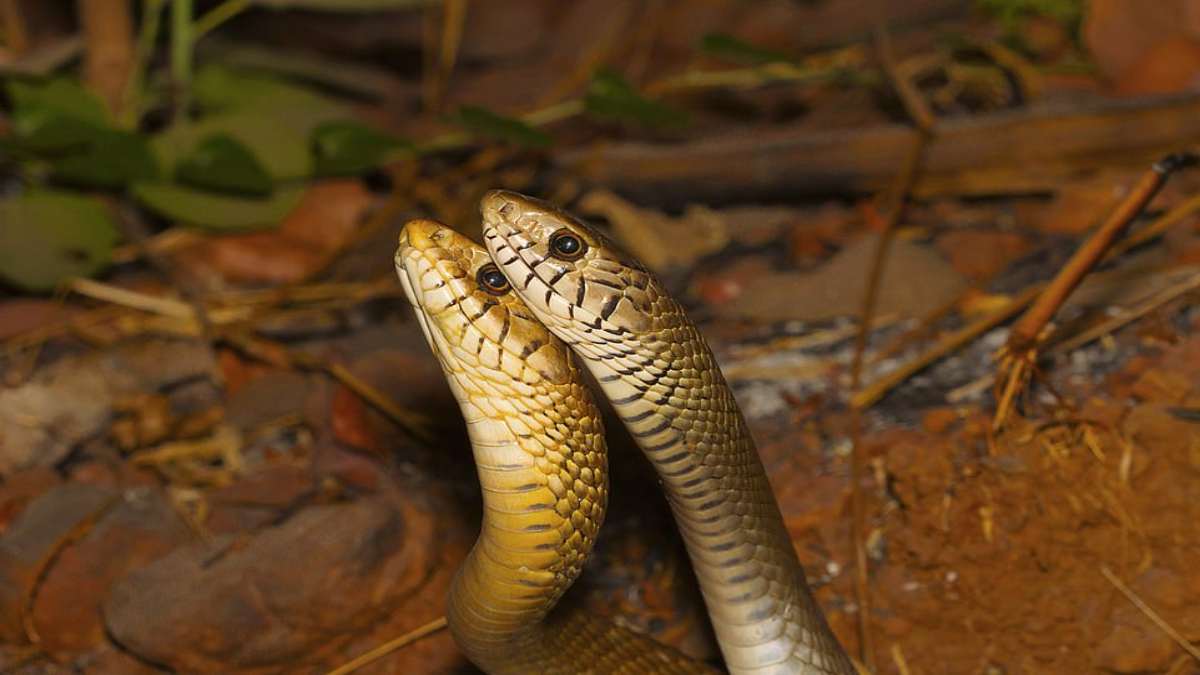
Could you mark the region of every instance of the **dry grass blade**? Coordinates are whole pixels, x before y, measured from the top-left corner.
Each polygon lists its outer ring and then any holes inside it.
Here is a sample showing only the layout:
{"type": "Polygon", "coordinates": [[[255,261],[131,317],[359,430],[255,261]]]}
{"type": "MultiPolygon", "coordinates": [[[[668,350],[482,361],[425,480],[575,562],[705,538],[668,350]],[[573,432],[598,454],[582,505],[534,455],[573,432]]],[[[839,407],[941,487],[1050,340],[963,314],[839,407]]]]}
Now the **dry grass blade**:
{"type": "Polygon", "coordinates": [[[440,617],[418,628],[381,645],[326,673],[326,675],[347,675],[391,653],[427,636],[446,628],[447,622],[446,617],[440,617]]]}
{"type": "Polygon", "coordinates": [[[1195,274],[1180,282],[1160,291],[1140,306],[1122,314],[1104,321],[1090,329],[1068,339],[1052,348],[1053,352],[1068,352],[1095,340],[1143,317],[1166,304],[1200,287],[1200,274],[1195,274]]]}
{"type": "Polygon", "coordinates": [[[1174,628],[1169,624],[1106,566],[1101,566],[1100,570],[1103,576],[1119,591],[1140,611],[1160,629],[1179,645],[1198,662],[1200,662],[1200,650],[1189,642],[1174,628]]]}
{"type": "Polygon", "coordinates": [[[951,334],[920,355],[899,368],[855,393],[850,403],[857,408],[865,408],[872,405],[897,386],[922,370],[965,345],[1010,318],[1028,305],[1043,287],[1036,284],[1009,301],[1007,305],[992,313],[951,334]]]}

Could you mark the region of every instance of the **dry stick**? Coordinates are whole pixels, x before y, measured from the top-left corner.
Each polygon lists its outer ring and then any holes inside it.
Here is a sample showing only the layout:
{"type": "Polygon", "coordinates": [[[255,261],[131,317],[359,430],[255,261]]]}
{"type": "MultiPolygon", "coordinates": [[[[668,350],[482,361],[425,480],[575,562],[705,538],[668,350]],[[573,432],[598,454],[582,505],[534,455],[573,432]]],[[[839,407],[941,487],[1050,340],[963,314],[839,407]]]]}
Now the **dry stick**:
{"type": "MultiPolygon", "coordinates": [[[[869,407],[910,377],[971,341],[975,337],[985,331],[977,332],[964,329],[944,339],[909,363],[877,381],[855,395],[851,404],[861,407],[869,407]]],[[[1106,262],[1161,235],[1171,227],[1200,211],[1200,194],[1178,205],[1143,229],[1114,245],[1105,256],[1106,262]]],[[[1028,287],[1011,303],[978,322],[979,326],[987,324],[997,325],[1028,306],[1046,286],[1045,282],[1028,287]]],[[[936,319],[928,315],[922,322],[928,324],[936,319]]],[[[1064,346],[1058,346],[1054,351],[1065,351],[1064,346]]],[[[941,314],[941,307],[934,314],[941,314]]]]}
{"type": "Polygon", "coordinates": [[[1108,218],[1071,258],[1029,310],[1014,325],[1002,354],[1002,361],[997,374],[997,382],[1003,382],[993,422],[993,429],[999,429],[1007,418],[1017,394],[1022,389],[1036,356],[1039,339],[1053,315],[1093,267],[1098,264],[1113,243],[1128,227],[1165,183],[1166,179],[1172,172],[1200,162],[1200,156],[1188,152],[1171,155],[1157,162],[1139,181],[1108,218]]]}
{"type": "Polygon", "coordinates": [[[405,634],[383,644],[326,673],[326,675],[347,675],[407,645],[447,627],[447,619],[443,616],[405,634]]]}
{"type": "Polygon", "coordinates": [[[1175,629],[1171,626],[1133,591],[1125,584],[1106,566],[1102,565],[1100,569],[1102,575],[1138,609],[1144,614],[1159,628],[1170,637],[1195,659],[1200,663],[1200,651],[1187,640],[1175,629]]]}
{"type": "Polygon", "coordinates": [[[852,397],[851,404],[857,408],[865,408],[871,406],[895,387],[913,375],[980,336],[1024,309],[1042,289],[1043,285],[1035,285],[1025,290],[1003,307],[940,340],[935,346],[901,367],[860,390],[852,397]]]}
{"type": "Polygon", "coordinates": [[[439,5],[432,5],[426,12],[426,37],[431,38],[436,31],[438,35],[437,41],[427,40],[424,51],[425,65],[423,76],[422,91],[426,111],[436,112],[441,109],[447,83],[457,60],[467,11],[467,0],[445,0],[439,5]]]}
{"type": "Polygon", "coordinates": [[[19,0],[0,0],[0,24],[3,28],[3,34],[8,48],[14,57],[19,57],[25,53],[31,45],[29,30],[19,0]]]}
{"type": "Polygon", "coordinates": [[[1160,291],[1138,308],[1102,322],[1058,344],[1051,347],[1051,351],[1069,352],[1115,330],[1144,316],[1177,298],[1200,287],[1200,274],[1195,274],[1182,281],[1160,291]]]}
{"type": "MultiPolygon", "coordinates": [[[[934,133],[935,119],[915,87],[897,69],[886,25],[881,21],[875,33],[875,40],[879,58],[888,77],[919,132],[905,163],[884,200],[885,218],[873,258],[860,315],[860,322],[851,369],[851,388],[856,391],[860,385],[863,360],[887,252],[909,194],[916,180],[928,144],[934,133]]],[[[853,407],[852,426],[853,447],[851,469],[852,503],[852,533],[855,557],[855,584],[858,609],[859,653],[861,661],[869,671],[875,671],[874,649],[870,626],[869,567],[866,549],[865,502],[860,483],[867,471],[862,442],[861,410],[853,407]]]]}
{"type": "Polygon", "coordinates": [[[130,9],[130,0],[78,0],[78,12],[85,39],[84,62],[84,80],[87,87],[101,99],[110,113],[119,117],[125,96],[126,88],[134,63],[133,21],[130,9]]]}

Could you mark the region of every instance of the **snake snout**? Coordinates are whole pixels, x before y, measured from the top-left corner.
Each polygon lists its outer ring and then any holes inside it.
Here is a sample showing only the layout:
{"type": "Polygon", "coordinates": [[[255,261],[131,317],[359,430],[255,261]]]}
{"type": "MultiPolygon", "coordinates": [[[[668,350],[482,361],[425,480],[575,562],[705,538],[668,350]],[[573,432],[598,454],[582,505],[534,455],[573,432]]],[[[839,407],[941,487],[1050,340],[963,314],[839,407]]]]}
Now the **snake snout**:
{"type": "Polygon", "coordinates": [[[515,193],[505,190],[496,189],[486,192],[481,201],[481,214],[486,224],[510,220],[516,209],[519,196],[515,193]]]}
{"type": "Polygon", "coordinates": [[[421,219],[408,221],[400,233],[399,243],[401,247],[407,246],[417,250],[425,250],[437,246],[443,235],[444,226],[434,221],[421,219]]]}

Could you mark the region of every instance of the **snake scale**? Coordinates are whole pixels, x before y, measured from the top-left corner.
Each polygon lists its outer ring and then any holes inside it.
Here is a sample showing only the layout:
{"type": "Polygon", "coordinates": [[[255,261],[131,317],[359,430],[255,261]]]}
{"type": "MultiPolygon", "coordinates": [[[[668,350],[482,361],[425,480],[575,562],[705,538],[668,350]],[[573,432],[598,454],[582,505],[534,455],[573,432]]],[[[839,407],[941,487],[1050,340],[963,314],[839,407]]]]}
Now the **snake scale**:
{"type": "Polygon", "coordinates": [[[471,659],[489,672],[709,672],[649,639],[597,619],[549,610],[578,574],[600,524],[607,495],[602,428],[567,350],[581,359],[657,471],[689,553],[728,670],[734,674],[803,673],[842,675],[855,672],[812,596],[745,422],[706,342],[654,276],[587,225],[553,205],[512,192],[492,191],[481,201],[486,251],[448,229],[423,220],[408,224],[396,257],[400,276],[467,419],[484,494],[484,530],[453,585],[448,616],[457,641],[471,659]],[[589,657],[597,638],[563,644],[578,632],[603,636],[614,644],[598,651],[614,658],[603,664],[589,657]],[[504,476],[493,467],[509,465],[536,468],[542,482],[504,476]],[[543,498],[516,491],[534,485],[550,490],[543,498]],[[435,234],[451,246],[414,244],[435,234]],[[519,572],[536,571],[533,580],[514,580],[513,563],[519,572]],[[536,520],[550,512],[562,516],[553,522],[536,520]],[[508,561],[493,556],[492,548],[511,555],[508,561]],[[531,524],[544,536],[537,542],[528,529],[531,524]],[[543,562],[534,571],[524,559],[543,562]],[[587,466],[578,459],[595,455],[587,466]]]}

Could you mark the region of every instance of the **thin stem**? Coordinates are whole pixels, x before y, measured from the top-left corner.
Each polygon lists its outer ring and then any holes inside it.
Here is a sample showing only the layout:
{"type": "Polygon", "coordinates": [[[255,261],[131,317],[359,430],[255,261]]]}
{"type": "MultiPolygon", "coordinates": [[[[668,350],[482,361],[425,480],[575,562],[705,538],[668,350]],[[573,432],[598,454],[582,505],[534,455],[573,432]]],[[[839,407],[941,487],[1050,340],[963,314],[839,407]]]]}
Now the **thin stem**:
{"type": "Polygon", "coordinates": [[[143,88],[146,70],[160,31],[162,10],[164,6],[164,0],[143,0],[142,7],[143,8],[135,50],[134,61],[124,96],[125,103],[122,108],[122,121],[126,127],[134,127],[141,114],[145,98],[143,88]]]}
{"type": "MultiPolygon", "coordinates": [[[[177,111],[186,117],[188,100],[192,71],[192,55],[193,37],[192,32],[193,0],[172,0],[171,27],[171,73],[174,87],[176,91],[177,111]]],[[[181,119],[181,115],[177,115],[176,119],[181,119]]]]}
{"type": "Polygon", "coordinates": [[[426,636],[441,630],[447,627],[447,619],[443,616],[386,643],[330,671],[325,675],[347,675],[381,658],[426,636]]]}
{"type": "Polygon", "coordinates": [[[222,24],[248,9],[251,5],[251,0],[227,0],[211,10],[195,21],[192,27],[192,41],[197,41],[222,24]]]}

